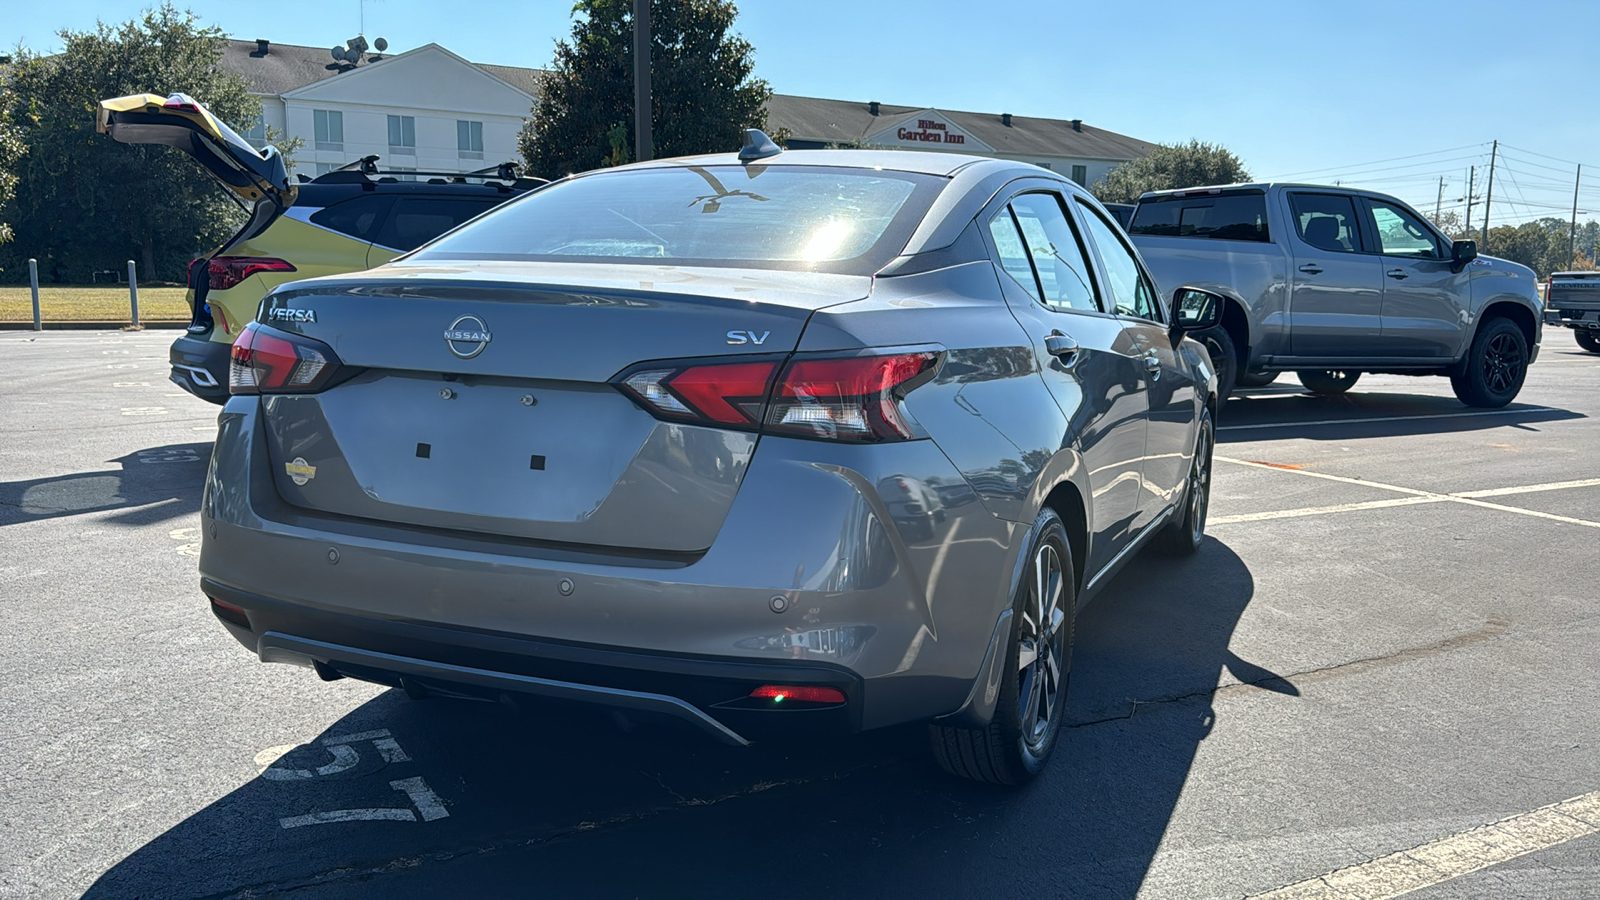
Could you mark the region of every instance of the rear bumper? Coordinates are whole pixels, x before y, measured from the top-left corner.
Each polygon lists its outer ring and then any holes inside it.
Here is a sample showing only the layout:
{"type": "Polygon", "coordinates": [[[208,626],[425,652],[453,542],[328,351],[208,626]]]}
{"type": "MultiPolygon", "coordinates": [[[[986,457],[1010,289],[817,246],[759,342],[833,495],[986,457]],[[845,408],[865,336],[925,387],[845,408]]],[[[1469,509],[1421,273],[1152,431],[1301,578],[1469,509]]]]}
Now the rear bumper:
{"type": "Polygon", "coordinates": [[[764,437],[713,545],[702,553],[649,558],[532,541],[435,530],[325,514],[285,503],[272,480],[258,399],[238,397],[223,412],[202,508],[201,570],[207,594],[247,610],[250,628],[228,628],[262,660],[320,663],[341,674],[395,685],[408,678],[472,685],[479,692],[541,695],[659,711],[689,721],[708,718],[742,736],[771,729],[837,733],[946,716],[966,705],[1014,585],[1019,525],[994,518],[971,494],[946,504],[943,516],[901,521],[873,486],[915,473],[933,483],[959,483],[960,475],[931,442],[851,446],[764,437]],[[750,709],[740,702],[763,683],[837,686],[849,699],[843,707],[750,709]]]}
{"type": "Polygon", "coordinates": [[[210,340],[205,336],[189,334],[177,339],[168,353],[171,366],[170,380],[190,393],[209,402],[223,404],[228,398],[228,372],[230,361],[231,344],[210,340]]]}

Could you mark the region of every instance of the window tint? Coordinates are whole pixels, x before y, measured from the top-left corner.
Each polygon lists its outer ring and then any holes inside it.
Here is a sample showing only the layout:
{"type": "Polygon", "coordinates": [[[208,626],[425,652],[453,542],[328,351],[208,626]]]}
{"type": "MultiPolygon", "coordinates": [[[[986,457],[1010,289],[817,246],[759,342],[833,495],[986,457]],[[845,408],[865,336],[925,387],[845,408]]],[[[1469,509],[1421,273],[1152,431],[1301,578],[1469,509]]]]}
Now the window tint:
{"type": "Polygon", "coordinates": [[[1028,252],[1009,207],[1005,207],[993,217],[989,224],[991,234],[994,239],[1002,267],[1016,281],[1036,300],[1042,301],[1036,279],[1028,257],[1028,252]]]}
{"type": "Polygon", "coordinates": [[[329,206],[311,215],[309,220],[315,224],[350,236],[363,241],[373,240],[394,198],[389,196],[364,196],[329,206]]]}
{"type": "Polygon", "coordinates": [[[409,251],[472,218],[496,205],[495,201],[485,198],[418,198],[402,197],[396,201],[395,208],[382,228],[376,243],[401,251],[409,251]]]}
{"type": "Polygon", "coordinates": [[[565,181],[528,194],[489,217],[428,249],[419,259],[519,259],[630,262],[672,265],[737,266],[863,274],[876,272],[900,251],[946,179],[914,173],[824,166],[756,166],[699,165],[599,172],[565,181]]]}
{"type": "Polygon", "coordinates": [[[1109,283],[1109,292],[1114,300],[1116,311],[1120,314],[1161,321],[1155,290],[1143,273],[1133,253],[1116,233],[1116,229],[1096,211],[1080,201],[1079,208],[1083,221],[1099,252],[1109,283]]]}
{"type": "Polygon", "coordinates": [[[1022,195],[1013,199],[1011,206],[1033,262],[1045,303],[1054,308],[1095,311],[1099,310],[1089,272],[1090,268],[1079,240],[1068,221],[1058,198],[1053,194],[1036,193],[1022,195]]]}
{"type": "Polygon", "coordinates": [[[1444,254],[1432,231],[1415,216],[1405,210],[1385,202],[1373,200],[1370,204],[1374,226],[1384,255],[1409,256],[1421,258],[1444,258],[1444,254]]]}
{"type": "Polygon", "coordinates": [[[1265,242],[1270,241],[1265,206],[1265,195],[1258,191],[1232,193],[1202,194],[1180,197],[1171,195],[1140,201],[1134,213],[1127,232],[1136,235],[1172,236],[1265,242]]]}
{"type": "Polygon", "coordinates": [[[1312,247],[1333,252],[1357,252],[1362,249],[1352,197],[1343,195],[1292,193],[1289,199],[1300,238],[1312,247]]]}

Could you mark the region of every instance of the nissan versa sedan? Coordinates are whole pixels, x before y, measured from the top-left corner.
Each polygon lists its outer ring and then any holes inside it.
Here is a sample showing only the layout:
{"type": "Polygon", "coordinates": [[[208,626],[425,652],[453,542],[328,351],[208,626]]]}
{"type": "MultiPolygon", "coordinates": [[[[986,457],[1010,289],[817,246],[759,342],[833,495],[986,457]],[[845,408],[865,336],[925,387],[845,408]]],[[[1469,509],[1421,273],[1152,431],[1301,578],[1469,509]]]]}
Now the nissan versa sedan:
{"type": "Polygon", "coordinates": [[[288,283],[273,290],[237,343],[203,502],[202,589],[225,627],[260,658],[430,694],[569,699],[676,717],[731,745],[781,733],[842,733],[926,721],[936,759],[955,775],[1015,785],[1040,772],[1058,739],[1071,666],[1075,613],[1146,543],[1192,554],[1204,536],[1217,388],[1205,351],[1183,334],[1215,323],[1218,296],[1187,288],[1164,300],[1113,219],[1073,182],[1026,164],[937,153],[781,150],[753,131],[740,153],[645,163],[575,176],[512,201],[403,257],[369,271],[288,283]]]}

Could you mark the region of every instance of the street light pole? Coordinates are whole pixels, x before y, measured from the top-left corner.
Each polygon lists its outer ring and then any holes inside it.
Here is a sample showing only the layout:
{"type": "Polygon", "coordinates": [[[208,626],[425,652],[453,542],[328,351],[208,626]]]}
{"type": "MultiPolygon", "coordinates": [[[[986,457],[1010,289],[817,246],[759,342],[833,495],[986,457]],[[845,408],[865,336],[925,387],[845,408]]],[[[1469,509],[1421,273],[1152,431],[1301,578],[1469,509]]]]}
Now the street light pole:
{"type": "Polygon", "coordinates": [[[651,109],[650,53],[651,45],[650,0],[633,0],[633,40],[635,99],[635,161],[645,161],[653,159],[651,109]]]}

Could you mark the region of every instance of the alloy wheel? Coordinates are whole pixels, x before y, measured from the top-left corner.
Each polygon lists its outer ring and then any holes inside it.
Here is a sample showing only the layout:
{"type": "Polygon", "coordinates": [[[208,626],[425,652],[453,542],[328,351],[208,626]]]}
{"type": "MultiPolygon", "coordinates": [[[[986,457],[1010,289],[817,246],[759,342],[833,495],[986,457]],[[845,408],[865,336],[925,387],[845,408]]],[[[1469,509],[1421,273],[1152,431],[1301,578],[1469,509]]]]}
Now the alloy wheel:
{"type": "Polygon", "coordinates": [[[1493,335],[1486,349],[1483,364],[1484,383],[1492,392],[1499,394],[1515,389],[1521,382],[1526,364],[1524,352],[1516,336],[1510,333],[1493,335]]]}
{"type": "Polygon", "coordinates": [[[1191,525],[1193,542],[1198,544],[1203,538],[1209,502],[1209,483],[1214,443],[1214,434],[1208,417],[1203,421],[1194,459],[1191,468],[1189,492],[1189,521],[1191,525]]]}
{"type": "Polygon", "coordinates": [[[1065,619],[1068,612],[1060,608],[1064,590],[1062,562],[1055,545],[1044,541],[1035,553],[1029,576],[1030,581],[1021,616],[1018,656],[1019,678],[1017,695],[1022,739],[1031,752],[1041,752],[1048,743],[1064,692],[1066,674],[1065,619]]]}

